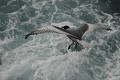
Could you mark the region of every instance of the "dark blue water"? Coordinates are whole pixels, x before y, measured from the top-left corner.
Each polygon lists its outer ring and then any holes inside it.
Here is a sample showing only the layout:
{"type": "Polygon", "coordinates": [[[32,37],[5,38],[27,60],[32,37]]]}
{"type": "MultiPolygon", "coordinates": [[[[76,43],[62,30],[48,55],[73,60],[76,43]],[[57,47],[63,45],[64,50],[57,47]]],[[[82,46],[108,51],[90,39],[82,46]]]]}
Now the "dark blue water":
{"type": "Polygon", "coordinates": [[[120,0],[63,0],[0,0],[0,57],[2,65],[0,65],[0,80],[119,80],[120,78],[119,60],[120,56],[120,29],[120,0]],[[100,30],[94,32],[89,34],[90,35],[85,36],[85,40],[94,44],[94,46],[90,48],[86,49],[82,48],[82,50],[80,45],[77,51],[71,50],[67,50],[68,45],[72,42],[65,36],[60,34],[45,34],[29,37],[26,41],[24,38],[26,34],[37,29],[39,27],[43,27],[48,26],[52,24],[56,25],[60,27],[64,25],[68,25],[71,27],[80,27],[84,23],[99,24],[103,26],[108,27],[113,29],[113,31],[109,31],[107,32],[100,30]]]}

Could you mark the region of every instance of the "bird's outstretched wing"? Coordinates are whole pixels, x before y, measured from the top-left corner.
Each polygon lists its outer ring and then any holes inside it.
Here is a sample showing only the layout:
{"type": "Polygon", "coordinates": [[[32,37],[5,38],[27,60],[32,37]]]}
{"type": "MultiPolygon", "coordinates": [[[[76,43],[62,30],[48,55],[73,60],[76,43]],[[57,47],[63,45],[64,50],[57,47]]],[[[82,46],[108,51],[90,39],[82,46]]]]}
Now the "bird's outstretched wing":
{"type": "Polygon", "coordinates": [[[76,38],[75,36],[69,33],[70,32],[62,28],[52,25],[50,26],[39,28],[39,29],[32,32],[26,35],[25,38],[26,39],[31,35],[35,35],[43,33],[51,32],[54,33],[58,33],[68,35],[70,35],[76,38]]]}

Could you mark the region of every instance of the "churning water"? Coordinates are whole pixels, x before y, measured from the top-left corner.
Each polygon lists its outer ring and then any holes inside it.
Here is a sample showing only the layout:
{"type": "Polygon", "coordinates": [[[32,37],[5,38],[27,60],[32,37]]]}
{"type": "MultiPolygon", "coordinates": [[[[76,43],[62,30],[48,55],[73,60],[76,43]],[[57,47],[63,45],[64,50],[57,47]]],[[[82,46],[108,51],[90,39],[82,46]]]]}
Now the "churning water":
{"type": "Polygon", "coordinates": [[[112,11],[110,6],[112,2],[109,0],[104,3],[100,2],[102,0],[44,0],[0,0],[0,56],[2,63],[0,66],[0,80],[120,80],[120,19],[119,14],[112,11]],[[94,44],[94,46],[90,48],[86,49],[81,49],[80,45],[77,50],[67,50],[68,46],[71,42],[67,37],[61,34],[43,34],[35,36],[29,37],[26,41],[24,38],[26,34],[31,32],[39,27],[44,27],[52,24],[56,25],[60,27],[65,25],[69,25],[71,27],[80,27],[84,22],[95,24],[99,24],[106,27],[112,28],[115,31],[105,31],[99,30],[89,34],[83,39],[94,44]]]}

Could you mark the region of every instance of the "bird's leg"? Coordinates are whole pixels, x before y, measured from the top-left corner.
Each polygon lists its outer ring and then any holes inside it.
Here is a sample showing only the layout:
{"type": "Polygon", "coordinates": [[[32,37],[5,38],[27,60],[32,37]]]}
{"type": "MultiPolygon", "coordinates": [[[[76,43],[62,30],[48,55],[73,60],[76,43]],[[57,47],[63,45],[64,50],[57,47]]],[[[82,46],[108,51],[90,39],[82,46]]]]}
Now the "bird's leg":
{"type": "Polygon", "coordinates": [[[77,42],[75,42],[75,49],[77,49],[77,42]]]}
{"type": "Polygon", "coordinates": [[[68,50],[70,49],[71,45],[75,44],[74,43],[73,41],[72,44],[69,45],[68,50]]]}

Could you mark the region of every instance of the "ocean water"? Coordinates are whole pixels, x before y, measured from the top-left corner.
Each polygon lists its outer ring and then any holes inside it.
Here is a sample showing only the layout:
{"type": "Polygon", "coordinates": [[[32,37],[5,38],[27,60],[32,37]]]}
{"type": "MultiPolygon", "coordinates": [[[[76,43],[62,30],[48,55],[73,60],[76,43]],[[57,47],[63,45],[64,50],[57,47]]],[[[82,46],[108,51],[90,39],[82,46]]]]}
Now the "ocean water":
{"type": "Polygon", "coordinates": [[[120,15],[119,4],[120,6],[119,0],[63,0],[0,0],[0,57],[2,64],[0,67],[0,80],[120,80],[120,15]],[[71,27],[80,27],[84,23],[99,24],[106,27],[113,29],[113,31],[98,30],[87,35],[86,35],[84,39],[89,42],[94,44],[94,46],[89,48],[84,49],[79,45],[77,50],[70,49],[72,50],[67,50],[67,48],[71,42],[65,35],[52,33],[50,34],[42,34],[34,36],[30,36],[28,39],[24,39],[26,34],[37,29],[39,27],[44,27],[53,24],[60,27],[65,25],[69,25],[71,27]]]}

